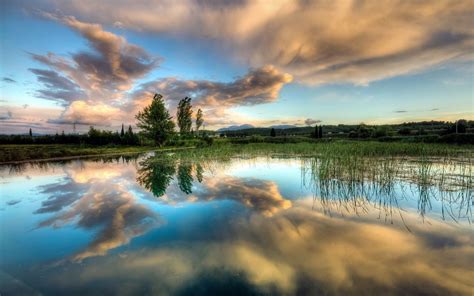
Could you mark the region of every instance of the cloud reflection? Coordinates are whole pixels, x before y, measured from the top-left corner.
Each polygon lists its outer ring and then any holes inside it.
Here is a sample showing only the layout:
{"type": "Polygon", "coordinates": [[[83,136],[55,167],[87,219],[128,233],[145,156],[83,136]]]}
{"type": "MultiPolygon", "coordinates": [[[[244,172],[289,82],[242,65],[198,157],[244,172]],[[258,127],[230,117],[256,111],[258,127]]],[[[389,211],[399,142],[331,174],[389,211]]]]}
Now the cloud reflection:
{"type": "Polygon", "coordinates": [[[39,227],[61,227],[67,224],[74,224],[78,227],[89,230],[99,229],[91,243],[84,249],[75,254],[72,259],[78,262],[89,257],[104,255],[110,250],[128,243],[133,238],[143,234],[163,223],[158,214],[139,202],[127,186],[128,180],[134,180],[133,169],[125,169],[115,164],[95,163],[87,163],[87,166],[72,166],[67,170],[69,175],[68,182],[44,186],[42,193],[50,195],[49,199],[43,202],[41,208],[34,213],[58,212],[58,213],[39,223],[39,227]],[[113,182],[120,179],[119,183],[113,182]]]}
{"type": "MultiPolygon", "coordinates": [[[[470,295],[472,288],[472,270],[470,264],[474,258],[471,233],[445,225],[435,223],[428,229],[415,229],[424,235],[415,236],[405,231],[388,226],[346,220],[342,218],[331,218],[297,205],[282,215],[277,214],[270,218],[255,214],[249,219],[243,218],[230,226],[214,225],[214,230],[229,234],[218,241],[200,240],[189,242],[174,241],[160,247],[144,251],[123,253],[119,256],[108,256],[82,268],[73,267],[56,279],[77,278],[79,283],[63,282],[69,284],[90,287],[99,278],[107,283],[107,292],[116,293],[126,288],[129,294],[137,293],[143,289],[168,294],[178,294],[189,289],[190,282],[197,285],[196,293],[209,290],[227,275],[231,278],[230,283],[240,282],[239,290],[286,295],[292,294],[358,295],[441,294],[470,295]],[[434,245],[429,242],[443,237],[449,238],[453,243],[443,246],[434,245]]],[[[189,224],[189,233],[202,232],[189,224]]]]}

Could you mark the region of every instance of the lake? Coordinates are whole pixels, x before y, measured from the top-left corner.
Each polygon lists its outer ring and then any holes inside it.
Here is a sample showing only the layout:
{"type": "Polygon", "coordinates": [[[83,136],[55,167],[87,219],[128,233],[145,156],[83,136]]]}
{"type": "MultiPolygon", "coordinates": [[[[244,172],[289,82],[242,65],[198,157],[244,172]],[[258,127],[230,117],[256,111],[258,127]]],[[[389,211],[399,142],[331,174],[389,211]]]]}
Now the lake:
{"type": "Polygon", "coordinates": [[[317,159],[270,157],[236,157],[190,161],[168,154],[150,154],[36,163],[0,167],[0,295],[66,294],[215,295],[401,295],[473,295],[474,238],[472,224],[472,164],[457,165],[430,163],[428,168],[422,163],[405,161],[389,165],[382,160],[373,160],[381,169],[369,179],[358,179],[350,172],[337,173],[317,159]],[[428,180],[426,170],[441,177],[428,180]],[[392,174],[387,173],[400,166],[404,169],[392,174]]]}

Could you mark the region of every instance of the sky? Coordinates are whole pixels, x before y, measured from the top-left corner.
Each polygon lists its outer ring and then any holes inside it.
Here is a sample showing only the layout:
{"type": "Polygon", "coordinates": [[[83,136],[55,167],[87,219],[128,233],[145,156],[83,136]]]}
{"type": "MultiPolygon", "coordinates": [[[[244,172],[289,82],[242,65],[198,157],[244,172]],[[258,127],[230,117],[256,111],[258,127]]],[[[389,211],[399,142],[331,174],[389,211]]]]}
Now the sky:
{"type": "Polygon", "coordinates": [[[136,126],[135,114],[151,102],[154,93],[162,93],[171,114],[175,114],[178,101],[187,96],[191,97],[194,110],[203,109],[206,129],[216,129],[230,125],[251,124],[255,126],[334,124],[386,124],[412,121],[474,119],[473,61],[474,53],[474,1],[409,1],[235,0],[138,0],[132,1],[60,0],[3,0],[0,4],[0,133],[27,133],[30,127],[35,133],[47,133],[85,131],[91,126],[117,131],[122,124],[136,126]]]}

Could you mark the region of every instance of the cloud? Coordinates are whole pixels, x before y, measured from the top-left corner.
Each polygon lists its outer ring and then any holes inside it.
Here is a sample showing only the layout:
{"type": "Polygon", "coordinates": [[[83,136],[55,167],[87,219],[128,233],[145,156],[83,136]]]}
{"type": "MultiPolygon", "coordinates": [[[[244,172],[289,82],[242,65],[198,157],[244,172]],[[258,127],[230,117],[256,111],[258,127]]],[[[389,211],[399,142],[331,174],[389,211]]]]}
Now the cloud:
{"type": "Polygon", "coordinates": [[[3,82],[12,83],[16,83],[17,81],[8,77],[3,77],[2,80],[3,82]]]}
{"type": "Polygon", "coordinates": [[[74,101],[85,97],[85,93],[82,91],[78,85],[65,77],[60,75],[55,71],[39,69],[28,69],[36,75],[38,81],[42,83],[46,88],[37,91],[37,96],[41,98],[57,101],[63,104],[68,104],[74,101]]]}
{"type": "Polygon", "coordinates": [[[409,111],[405,110],[398,110],[394,111],[394,113],[406,113],[409,111]]]}
{"type": "Polygon", "coordinates": [[[9,206],[12,206],[17,204],[21,202],[21,200],[10,200],[5,203],[9,206]]]}
{"type": "MultiPolygon", "coordinates": [[[[50,68],[51,69],[29,69],[46,88],[37,90],[36,95],[41,98],[57,101],[66,108],[59,118],[49,120],[48,123],[59,124],[94,124],[105,126],[112,124],[116,118],[120,123],[121,119],[114,116],[120,113],[116,105],[120,105],[126,96],[126,92],[132,88],[136,80],[143,77],[158,65],[159,59],[147,53],[143,48],[129,43],[122,37],[104,30],[100,24],[82,22],[71,16],[65,16],[48,13],[40,13],[44,17],[62,23],[76,31],[89,42],[90,51],[73,52],[70,57],[59,56],[53,53],[42,55],[30,53],[32,59],[50,68]]],[[[131,120],[130,116],[125,116],[126,120],[131,120]]]]}
{"type": "MultiPolygon", "coordinates": [[[[10,133],[27,133],[29,128],[33,128],[35,132],[53,133],[57,131],[57,126],[47,123],[47,119],[56,117],[61,113],[59,108],[49,108],[29,106],[25,109],[24,106],[6,105],[1,107],[6,111],[0,111],[1,133],[7,134],[10,133]]],[[[9,99],[10,102],[15,100],[9,99]]]]}
{"type": "Polygon", "coordinates": [[[77,31],[88,41],[92,51],[73,53],[71,59],[51,53],[46,55],[30,54],[33,59],[51,68],[50,70],[38,69],[29,69],[46,88],[37,90],[37,96],[59,102],[66,107],[60,117],[48,120],[52,124],[72,124],[108,126],[122,122],[134,122],[133,115],[149,103],[156,92],[163,94],[173,115],[178,101],[185,96],[191,96],[195,107],[203,108],[206,112],[206,124],[212,124],[216,120],[221,121],[228,109],[237,106],[248,106],[276,101],[283,85],[292,81],[292,76],[281,71],[270,65],[250,69],[246,74],[230,82],[224,82],[204,80],[185,80],[168,77],[144,83],[134,88],[134,82],[158,65],[158,59],[151,56],[138,46],[130,44],[122,37],[106,31],[98,24],[82,22],[71,16],[64,16],[42,12],[42,16],[64,24],[77,31]],[[133,88],[131,94],[126,93],[133,88]]]}
{"type": "Polygon", "coordinates": [[[124,90],[130,89],[132,81],[142,77],[158,65],[158,59],[148,54],[143,48],[129,43],[122,37],[107,31],[103,30],[102,26],[98,24],[82,22],[71,16],[62,16],[43,12],[43,16],[62,23],[75,30],[89,42],[92,52],[80,52],[72,54],[72,61],[67,61],[55,56],[51,54],[46,56],[37,56],[36,60],[41,61],[50,66],[66,73],[79,85],[86,90],[91,91],[98,91],[104,88],[109,91],[124,90]]]}
{"type": "Polygon", "coordinates": [[[227,2],[180,0],[176,1],[158,0],[142,0],[132,6],[125,0],[98,3],[91,0],[54,2],[54,8],[111,25],[120,22],[120,27],[181,37],[183,36],[217,41],[226,53],[230,53],[238,59],[255,67],[267,64],[272,64],[293,75],[297,81],[313,84],[338,83],[352,83],[364,86],[372,81],[401,75],[414,73],[455,60],[471,60],[474,42],[471,19],[474,9],[472,1],[458,1],[452,0],[403,2],[397,1],[335,1],[311,0],[307,1],[289,0],[268,2],[264,0],[227,2]]]}
{"type": "Polygon", "coordinates": [[[0,112],[0,120],[9,120],[13,118],[13,113],[11,111],[7,110],[5,113],[3,110],[1,114],[0,112]]]}
{"type": "Polygon", "coordinates": [[[61,115],[58,119],[49,119],[47,123],[60,124],[72,124],[91,125],[108,126],[113,120],[119,121],[121,118],[126,117],[119,108],[100,102],[96,103],[89,103],[85,101],[73,101],[68,107],[61,115]]]}
{"type": "Polygon", "coordinates": [[[309,118],[304,121],[305,125],[311,126],[309,125],[317,124],[322,122],[321,120],[317,120],[309,118]]]}
{"type": "Polygon", "coordinates": [[[173,110],[179,101],[185,96],[189,96],[193,99],[192,104],[207,109],[223,109],[238,106],[246,106],[267,103],[275,101],[278,97],[280,91],[284,84],[291,82],[292,78],[289,74],[283,73],[271,65],[268,65],[263,67],[254,69],[250,69],[246,75],[237,78],[231,82],[221,82],[205,80],[182,80],[175,78],[166,78],[142,84],[132,95],[135,108],[142,107],[150,102],[154,92],[162,93],[173,110]]]}

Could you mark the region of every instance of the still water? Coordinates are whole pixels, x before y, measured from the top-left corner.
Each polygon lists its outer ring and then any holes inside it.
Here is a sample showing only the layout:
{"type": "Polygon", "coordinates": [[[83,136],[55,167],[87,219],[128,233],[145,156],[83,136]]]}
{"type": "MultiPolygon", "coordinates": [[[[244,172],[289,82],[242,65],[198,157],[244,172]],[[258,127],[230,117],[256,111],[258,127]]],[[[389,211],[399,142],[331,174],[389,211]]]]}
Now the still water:
{"type": "Polygon", "coordinates": [[[474,287],[474,237],[471,223],[473,202],[471,188],[442,188],[427,184],[423,186],[409,178],[398,179],[382,186],[373,182],[357,183],[334,180],[320,183],[300,159],[261,157],[196,162],[182,161],[175,157],[146,155],[134,157],[119,157],[104,159],[87,159],[0,167],[0,295],[64,294],[125,295],[133,294],[148,295],[385,295],[472,295],[474,287]]]}

